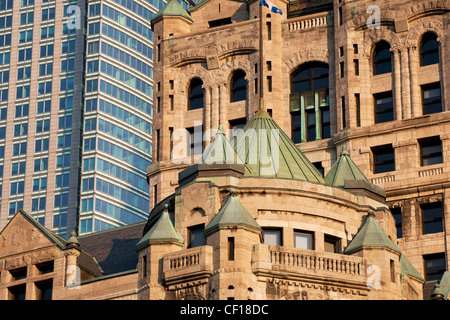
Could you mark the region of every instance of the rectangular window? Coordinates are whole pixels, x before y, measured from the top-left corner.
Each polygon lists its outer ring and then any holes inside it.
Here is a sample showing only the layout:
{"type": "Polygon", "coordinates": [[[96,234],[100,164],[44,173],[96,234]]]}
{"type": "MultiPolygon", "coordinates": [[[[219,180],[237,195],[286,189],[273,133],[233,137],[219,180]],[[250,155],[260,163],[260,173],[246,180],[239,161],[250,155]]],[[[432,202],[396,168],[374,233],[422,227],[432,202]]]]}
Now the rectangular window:
{"type": "Polygon", "coordinates": [[[401,207],[397,207],[395,208],[391,208],[390,210],[392,215],[394,219],[397,232],[397,238],[402,238],[402,211],[401,207]]]}
{"type": "Polygon", "coordinates": [[[343,129],[345,129],[347,125],[346,120],[346,105],[345,96],[343,96],[341,97],[341,101],[342,123],[343,129]]]}
{"type": "Polygon", "coordinates": [[[33,23],[34,19],[34,11],[30,11],[30,12],[21,13],[20,18],[20,25],[24,25],[26,24],[33,23]]]}
{"type": "Polygon", "coordinates": [[[390,260],[390,270],[391,278],[391,282],[395,283],[395,265],[394,260],[390,260]]]}
{"type": "Polygon", "coordinates": [[[41,58],[46,57],[53,56],[54,49],[54,45],[52,44],[48,44],[50,45],[44,45],[40,47],[40,56],[41,58]]]}
{"type": "Polygon", "coordinates": [[[421,166],[426,166],[436,164],[443,163],[443,153],[442,142],[438,136],[432,137],[419,140],[421,166]]]}
{"type": "Polygon", "coordinates": [[[267,21],[269,22],[266,22],[267,36],[267,40],[270,40],[268,41],[272,40],[272,29],[271,22],[267,21]]]}
{"type": "Polygon", "coordinates": [[[173,111],[174,109],[174,97],[173,95],[169,95],[170,109],[170,111],[173,111]]]}
{"type": "Polygon", "coordinates": [[[360,95],[359,93],[355,93],[355,99],[356,115],[357,127],[361,127],[361,110],[360,95]]]}
{"type": "Polygon", "coordinates": [[[70,53],[75,52],[76,47],[76,43],[75,40],[71,40],[63,42],[62,43],[62,53],[70,53]]]}
{"type": "Polygon", "coordinates": [[[355,75],[358,76],[359,76],[359,61],[358,59],[354,59],[353,62],[355,75]]]}
{"type": "Polygon", "coordinates": [[[26,154],[27,144],[27,142],[23,142],[21,143],[17,143],[13,144],[13,156],[22,155],[26,154]]]}
{"type": "Polygon", "coordinates": [[[44,274],[52,273],[54,270],[54,261],[49,261],[37,264],[36,263],[36,267],[41,275],[44,274]]]}
{"type": "Polygon", "coordinates": [[[43,76],[52,74],[53,72],[53,62],[39,65],[39,76],[43,76]]]}
{"type": "Polygon", "coordinates": [[[46,206],[46,197],[42,197],[40,198],[36,198],[32,199],[32,209],[30,210],[34,211],[45,210],[46,206]]]}
{"type": "Polygon", "coordinates": [[[338,24],[339,26],[343,25],[343,11],[342,6],[338,8],[338,24]]]}
{"type": "Polygon", "coordinates": [[[441,202],[437,202],[433,203],[423,204],[420,206],[422,214],[422,234],[429,234],[443,232],[443,208],[441,202]]]}
{"type": "Polygon", "coordinates": [[[373,161],[373,171],[375,174],[393,171],[395,171],[395,153],[392,145],[382,145],[384,146],[372,147],[373,161]]]}
{"type": "Polygon", "coordinates": [[[280,229],[263,229],[264,244],[273,245],[282,246],[282,230],[280,229]]]}
{"type": "Polygon", "coordinates": [[[341,250],[340,245],[340,239],[336,237],[334,237],[330,235],[325,235],[324,240],[324,248],[325,252],[334,253],[340,253],[341,250]]]}
{"type": "Polygon", "coordinates": [[[391,121],[395,120],[394,119],[394,110],[393,103],[392,92],[383,92],[385,93],[375,94],[374,97],[374,101],[375,107],[374,105],[375,113],[375,123],[381,123],[391,121]]]}
{"type": "Polygon", "coordinates": [[[15,269],[9,271],[13,281],[21,280],[26,278],[27,276],[27,267],[24,267],[15,269]]]}
{"type": "Polygon", "coordinates": [[[188,227],[188,233],[189,241],[188,248],[198,247],[199,246],[203,246],[205,243],[204,229],[204,225],[202,223],[201,225],[191,226],[193,227],[188,227]]]}
{"type": "Polygon", "coordinates": [[[225,25],[231,24],[232,22],[231,17],[227,17],[227,18],[218,19],[216,20],[208,21],[209,28],[213,28],[225,25]]]}
{"type": "Polygon", "coordinates": [[[431,84],[422,86],[422,95],[423,113],[424,115],[429,114],[441,112],[442,110],[441,90],[439,82],[431,84]]]}
{"type": "Polygon", "coordinates": [[[52,294],[53,282],[52,278],[47,280],[38,282],[35,283],[36,287],[36,299],[39,300],[52,300],[52,294]]]}
{"type": "Polygon", "coordinates": [[[445,253],[434,253],[436,254],[425,255],[423,256],[424,262],[424,266],[425,280],[427,281],[431,281],[435,280],[440,281],[446,269],[445,253]]]}
{"type": "Polygon", "coordinates": [[[42,21],[51,20],[51,19],[55,19],[55,9],[53,6],[52,8],[44,9],[42,11],[42,21]]]}
{"type": "Polygon", "coordinates": [[[154,201],[154,205],[155,207],[158,203],[158,186],[156,183],[153,188],[154,201]]]}
{"type": "Polygon", "coordinates": [[[340,70],[340,77],[341,79],[344,78],[345,74],[345,69],[344,62],[340,62],[339,64],[340,70]]]}
{"type": "Polygon", "coordinates": [[[309,232],[298,231],[294,231],[294,244],[295,248],[302,249],[306,249],[310,250],[313,249],[313,234],[309,232]]]}
{"type": "Polygon", "coordinates": [[[316,140],[316,114],[314,109],[307,109],[306,112],[306,131],[307,141],[312,141],[316,140]]]}
{"type": "Polygon", "coordinates": [[[19,50],[18,59],[19,63],[21,61],[31,60],[32,56],[32,48],[27,48],[29,49],[25,49],[19,50]]]}
{"type": "Polygon", "coordinates": [[[47,178],[45,177],[43,178],[37,178],[33,179],[33,191],[45,190],[47,187],[47,178]]]}
{"type": "Polygon", "coordinates": [[[233,237],[228,237],[228,260],[230,261],[234,261],[235,253],[235,238],[233,237]]]}
{"type": "Polygon", "coordinates": [[[272,76],[267,76],[267,82],[268,88],[268,92],[272,92],[272,76]]]}
{"type": "Polygon", "coordinates": [[[21,285],[10,287],[8,289],[9,300],[25,300],[26,294],[26,284],[21,284],[21,285]]]}
{"type": "Polygon", "coordinates": [[[203,139],[202,128],[203,127],[200,126],[196,127],[186,128],[188,136],[186,140],[187,140],[187,156],[192,156],[200,154],[202,154],[203,150],[203,139]]]}
{"type": "Polygon", "coordinates": [[[143,270],[143,278],[146,278],[147,276],[147,255],[144,255],[143,258],[142,262],[143,270]]]}

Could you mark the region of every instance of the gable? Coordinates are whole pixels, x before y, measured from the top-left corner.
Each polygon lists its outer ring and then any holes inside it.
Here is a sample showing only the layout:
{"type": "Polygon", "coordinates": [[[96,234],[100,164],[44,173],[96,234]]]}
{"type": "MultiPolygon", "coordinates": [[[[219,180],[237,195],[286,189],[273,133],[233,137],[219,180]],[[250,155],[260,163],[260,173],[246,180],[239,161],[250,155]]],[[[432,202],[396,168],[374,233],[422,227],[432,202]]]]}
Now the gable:
{"type": "Polygon", "coordinates": [[[0,257],[8,256],[51,246],[64,246],[55,237],[53,240],[48,230],[39,225],[39,223],[25,213],[19,211],[5,227],[0,234],[0,257]]]}
{"type": "Polygon", "coordinates": [[[233,23],[244,21],[248,20],[248,13],[245,1],[237,0],[205,0],[198,2],[196,6],[188,10],[194,21],[192,25],[192,31],[197,30],[206,29],[210,26],[209,22],[215,22],[220,24],[220,21],[227,21],[228,18],[233,23]]]}

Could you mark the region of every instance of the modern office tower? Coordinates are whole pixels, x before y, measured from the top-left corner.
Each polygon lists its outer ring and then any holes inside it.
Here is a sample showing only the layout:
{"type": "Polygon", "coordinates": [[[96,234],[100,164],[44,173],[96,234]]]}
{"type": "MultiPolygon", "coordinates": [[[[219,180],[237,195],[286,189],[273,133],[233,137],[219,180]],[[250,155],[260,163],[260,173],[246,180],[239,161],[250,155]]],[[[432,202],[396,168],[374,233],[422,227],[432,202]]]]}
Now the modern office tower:
{"type": "MultiPolygon", "coordinates": [[[[160,0],[137,1],[129,0],[89,1],[8,0],[0,2],[0,114],[1,198],[0,229],[22,207],[42,224],[64,237],[75,228],[81,233],[101,230],[145,220],[148,214],[148,186],[146,180],[146,167],[151,164],[152,139],[153,69],[153,33],[150,28],[150,19],[166,4],[160,0]]],[[[184,8],[189,8],[189,3],[181,1],[184,8]]]]}
{"type": "Polygon", "coordinates": [[[81,18],[84,13],[84,2],[13,0],[2,2],[0,6],[1,35],[2,43],[1,50],[2,98],[0,131],[2,184],[0,225],[4,226],[10,217],[21,208],[29,212],[41,223],[64,236],[67,229],[75,229],[78,205],[80,147],[82,131],[81,127],[84,72],[84,38],[82,25],[77,29],[67,23],[69,16],[65,9],[70,5],[75,5],[81,18]]]}

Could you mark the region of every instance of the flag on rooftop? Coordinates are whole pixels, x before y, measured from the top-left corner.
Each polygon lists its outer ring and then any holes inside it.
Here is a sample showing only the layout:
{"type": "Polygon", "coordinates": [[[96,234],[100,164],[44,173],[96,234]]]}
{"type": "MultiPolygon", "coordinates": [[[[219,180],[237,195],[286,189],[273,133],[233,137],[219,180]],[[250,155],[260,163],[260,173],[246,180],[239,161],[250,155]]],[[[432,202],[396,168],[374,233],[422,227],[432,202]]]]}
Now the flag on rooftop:
{"type": "Polygon", "coordinates": [[[270,1],[266,0],[260,0],[260,4],[261,6],[265,6],[269,8],[271,12],[278,13],[282,15],[283,14],[281,10],[272,3],[270,1]]]}

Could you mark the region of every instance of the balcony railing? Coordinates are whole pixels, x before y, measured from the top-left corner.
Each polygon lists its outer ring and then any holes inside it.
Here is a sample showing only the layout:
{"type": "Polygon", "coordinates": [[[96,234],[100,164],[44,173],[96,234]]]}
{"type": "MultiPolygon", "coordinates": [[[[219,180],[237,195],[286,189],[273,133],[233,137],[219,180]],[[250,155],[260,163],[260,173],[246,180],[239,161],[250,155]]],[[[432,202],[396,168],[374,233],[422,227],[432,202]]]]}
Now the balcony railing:
{"type": "Polygon", "coordinates": [[[211,246],[202,246],[171,253],[164,256],[163,261],[163,275],[165,282],[169,285],[184,281],[196,280],[203,278],[208,278],[213,269],[212,258],[213,260],[213,250],[211,246]]]}
{"type": "Polygon", "coordinates": [[[325,26],[325,28],[328,24],[328,16],[326,12],[322,13],[312,16],[296,18],[288,21],[287,22],[289,32],[297,31],[325,26]]]}
{"type": "Polygon", "coordinates": [[[360,257],[309,250],[259,244],[254,246],[254,250],[252,260],[253,271],[256,273],[282,273],[285,277],[302,275],[309,276],[313,275],[319,278],[327,278],[331,277],[337,280],[347,280],[353,282],[365,283],[366,279],[366,271],[367,267],[365,259],[360,257]]]}

